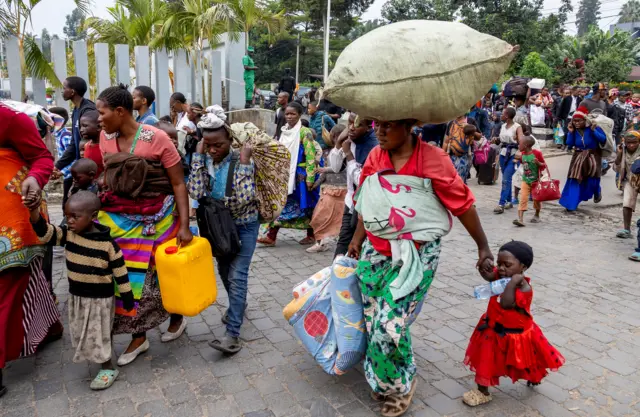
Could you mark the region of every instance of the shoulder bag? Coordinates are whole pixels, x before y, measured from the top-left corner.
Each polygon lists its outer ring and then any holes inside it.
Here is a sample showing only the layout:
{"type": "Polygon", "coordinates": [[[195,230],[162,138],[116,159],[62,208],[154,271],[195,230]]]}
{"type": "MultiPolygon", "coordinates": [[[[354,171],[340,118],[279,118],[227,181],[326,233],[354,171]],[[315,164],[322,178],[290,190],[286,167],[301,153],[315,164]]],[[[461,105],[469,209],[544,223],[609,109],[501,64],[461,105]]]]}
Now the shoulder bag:
{"type": "MultiPolygon", "coordinates": [[[[207,239],[211,246],[213,257],[228,257],[235,256],[240,250],[241,244],[237,229],[230,211],[223,200],[219,200],[215,199],[210,196],[210,180],[209,183],[209,195],[198,199],[199,206],[196,210],[197,218],[197,222],[201,236],[207,239]]],[[[225,197],[230,197],[232,192],[233,181],[235,174],[235,169],[238,159],[238,155],[233,153],[228,170],[225,197]]]]}

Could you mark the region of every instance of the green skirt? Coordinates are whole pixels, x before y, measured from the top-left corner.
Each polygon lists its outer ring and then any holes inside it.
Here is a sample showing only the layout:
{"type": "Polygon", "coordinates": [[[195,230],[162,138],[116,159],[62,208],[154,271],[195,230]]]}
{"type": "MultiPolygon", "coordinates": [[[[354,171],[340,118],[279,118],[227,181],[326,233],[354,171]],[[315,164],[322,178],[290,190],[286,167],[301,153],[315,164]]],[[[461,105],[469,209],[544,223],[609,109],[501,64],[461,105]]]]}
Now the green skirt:
{"type": "Polygon", "coordinates": [[[368,334],[366,355],[364,363],[365,376],[373,391],[385,395],[397,394],[404,395],[410,391],[416,369],[409,328],[420,311],[437,269],[441,247],[440,239],[424,244],[419,250],[420,258],[423,268],[422,280],[415,290],[401,299],[393,300],[389,286],[398,275],[401,266],[392,264],[392,258],[382,255],[375,250],[368,240],[364,242],[356,273],[360,280],[364,305],[364,313],[368,334]]]}

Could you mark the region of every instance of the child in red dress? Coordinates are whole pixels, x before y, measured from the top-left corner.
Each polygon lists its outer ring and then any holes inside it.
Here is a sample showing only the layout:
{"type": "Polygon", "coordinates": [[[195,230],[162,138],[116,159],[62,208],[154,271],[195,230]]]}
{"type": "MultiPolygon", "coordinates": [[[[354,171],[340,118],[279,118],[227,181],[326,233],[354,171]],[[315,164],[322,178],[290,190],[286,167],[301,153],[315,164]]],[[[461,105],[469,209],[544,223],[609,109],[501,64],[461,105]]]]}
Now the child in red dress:
{"type": "Polygon", "coordinates": [[[533,293],[529,278],[524,276],[525,271],[533,264],[533,250],[527,243],[516,241],[512,241],[502,246],[498,254],[497,266],[492,277],[485,277],[491,280],[507,277],[512,277],[502,295],[491,296],[487,311],[481,318],[471,338],[466,353],[464,363],[476,374],[475,378],[478,388],[463,394],[463,402],[470,406],[477,406],[493,400],[487,387],[499,385],[499,378],[505,376],[511,378],[513,382],[526,379],[528,385],[538,385],[547,374],[548,369],[554,371],[564,364],[565,359],[547,340],[533,319],[530,310],[533,293]]]}

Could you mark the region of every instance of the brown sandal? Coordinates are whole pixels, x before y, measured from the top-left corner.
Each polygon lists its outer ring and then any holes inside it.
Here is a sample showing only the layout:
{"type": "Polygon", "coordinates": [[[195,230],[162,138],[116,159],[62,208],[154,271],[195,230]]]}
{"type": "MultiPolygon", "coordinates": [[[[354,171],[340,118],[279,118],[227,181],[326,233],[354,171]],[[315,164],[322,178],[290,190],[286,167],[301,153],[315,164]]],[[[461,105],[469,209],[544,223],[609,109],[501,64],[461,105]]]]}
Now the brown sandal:
{"type": "Polygon", "coordinates": [[[467,405],[471,407],[475,407],[492,401],[492,395],[490,394],[486,395],[476,388],[472,390],[467,392],[463,394],[463,402],[467,405]]]}
{"type": "Polygon", "coordinates": [[[266,237],[261,237],[257,239],[257,243],[258,243],[264,246],[271,247],[275,246],[276,244],[276,242],[265,236],[266,237]]]}
{"type": "Polygon", "coordinates": [[[413,396],[415,392],[417,383],[417,379],[414,377],[410,391],[405,396],[391,395],[387,396],[385,401],[381,409],[381,415],[385,417],[398,417],[406,413],[410,407],[413,396]]]}

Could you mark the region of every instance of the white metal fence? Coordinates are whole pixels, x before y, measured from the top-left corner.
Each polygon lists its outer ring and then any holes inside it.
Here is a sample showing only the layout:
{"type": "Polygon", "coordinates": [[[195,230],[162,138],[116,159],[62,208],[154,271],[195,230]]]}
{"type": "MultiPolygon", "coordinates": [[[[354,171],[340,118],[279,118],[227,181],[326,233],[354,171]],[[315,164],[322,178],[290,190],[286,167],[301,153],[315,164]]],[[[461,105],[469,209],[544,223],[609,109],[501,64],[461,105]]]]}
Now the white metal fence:
{"type": "MultiPolygon", "coordinates": [[[[94,43],[95,67],[95,84],[92,86],[97,93],[114,84],[121,83],[134,87],[138,85],[147,85],[154,89],[156,96],[156,112],[158,116],[169,114],[169,98],[172,92],[181,92],[186,96],[188,101],[197,101],[205,105],[222,104],[222,87],[224,83],[229,110],[242,109],[245,103],[245,97],[242,59],[244,55],[245,38],[243,33],[236,42],[223,35],[220,44],[210,49],[205,41],[205,48],[196,54],[181,50],[170,53],[164,50],[150,51],[148,46],[135,46],[132,59],[128,45],[114,45],[115,62],[110,62],[110,45],[103,43],[94,43]],[[173,86],[169,74],[173,73],[173,86]],[[116,70],[112,80],[112,68],[116,70]]],[[[72,41],[72,57],[75,69],[75,74],[69,74],[67,62],[69,58],[66,39],[51,39],[51,56],[54,71],[60,81],[71,75],[76,75],[90,81],[90,71],[87,42],[83,41],[72,41]]],[[[18,38],[10,37],[3,40],[6,50],[6,60],[10,84],[10,93],[13,100],[21,101],[22,74],[20,68],[18,38]]],[[[43,106],[47,106],[46,93],[47,83],[43,80],[33,78],[30,83],[34,102],[43,106]]],[[[68,104],[62,99],[62,89],[56,88],[53,98],[58,106],[68,108],[68,104]]],[[[36,39],[37,43],[42,47],[41,39],[36,39]]]]}

